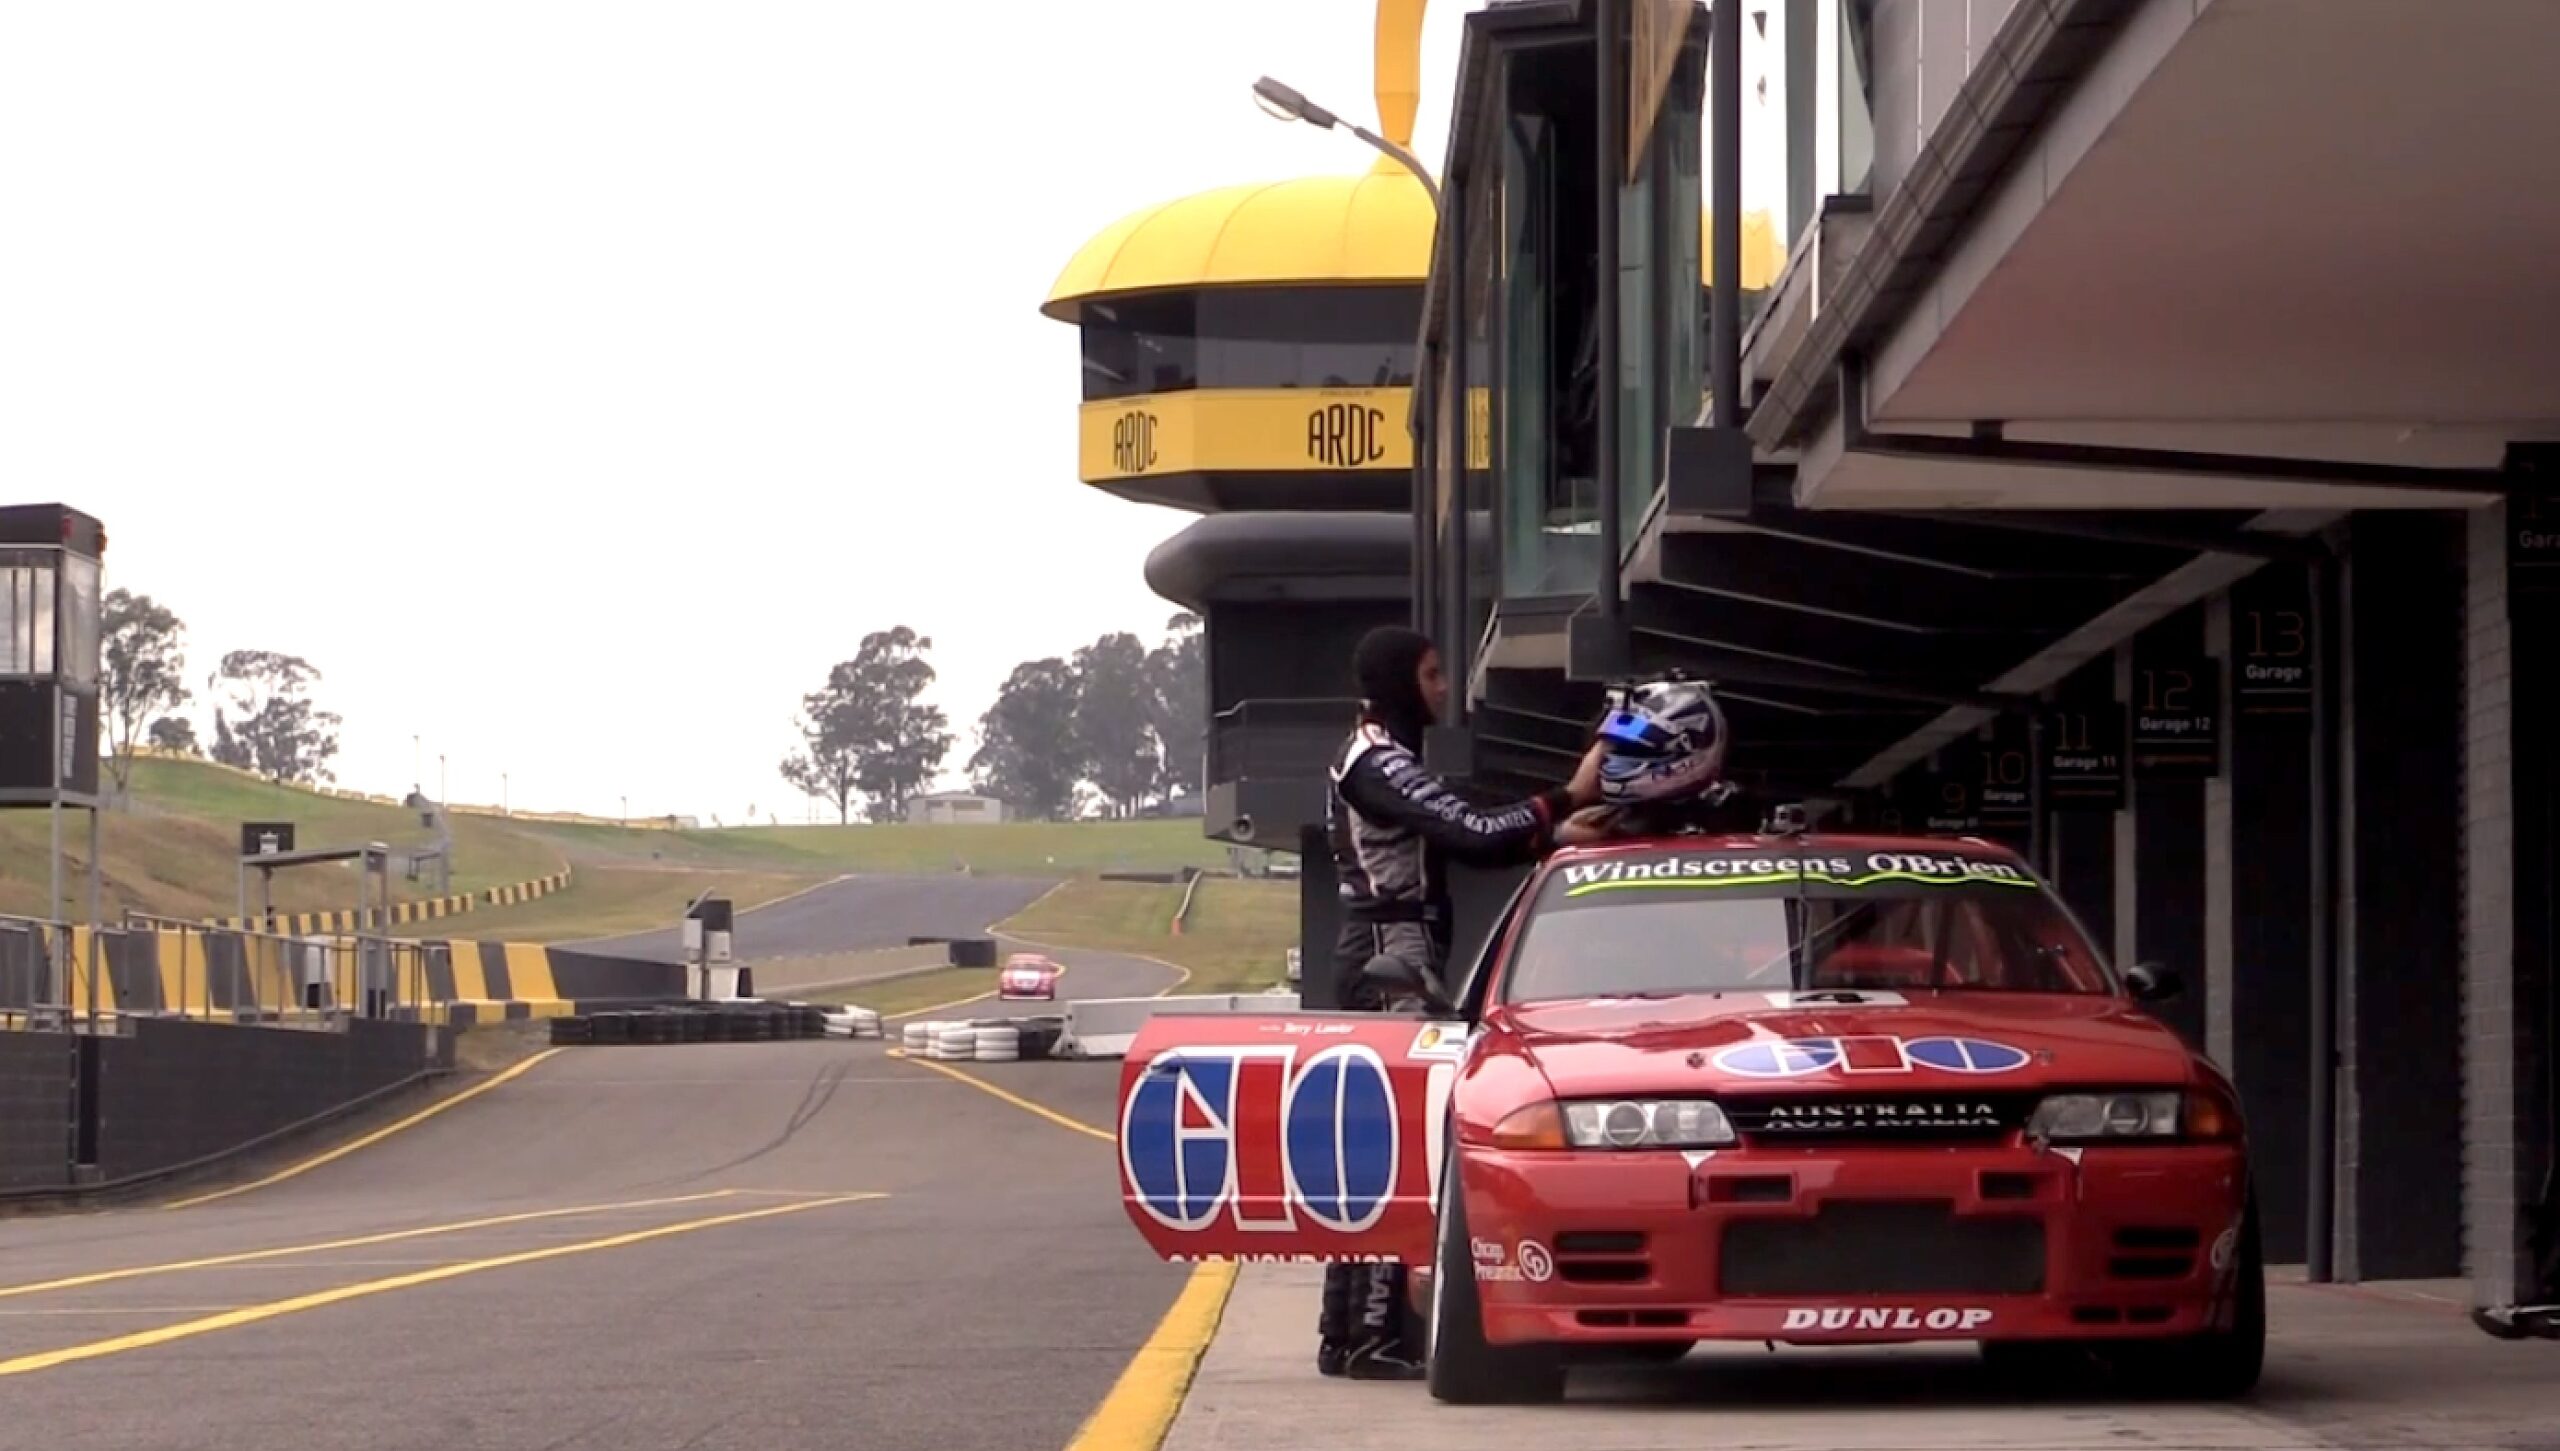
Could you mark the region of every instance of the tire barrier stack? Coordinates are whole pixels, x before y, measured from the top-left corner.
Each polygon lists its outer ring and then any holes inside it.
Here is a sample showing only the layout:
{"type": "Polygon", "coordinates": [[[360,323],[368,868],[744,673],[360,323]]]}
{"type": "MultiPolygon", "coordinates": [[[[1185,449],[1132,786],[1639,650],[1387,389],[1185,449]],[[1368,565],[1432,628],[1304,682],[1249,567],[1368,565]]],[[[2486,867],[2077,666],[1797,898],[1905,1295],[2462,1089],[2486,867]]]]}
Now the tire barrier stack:
{"type": "MultiPolygon", "coordinates": [[[[651,1004],[551,1018],[551,1042],[556,1045],[600,1045],[775,1041],[856,1035],[831,1033],[831,1009],[815,1004],[745,1000],[651,1004]]],[[[849,1031],[857,1021],[849,1015],[840,1015],[849,1031]]],[[[874,1037],[877,1033],[876,1015],[872,1015],[874,1037]]]]}
{"type": "Polygon", "coordinates": [[[1064,1018],[1043,1018],[910,1021],[901,1028],[900,1045],[908,1055],[938,1061],[1010,1062],[1053,1057],[1064,1030],[1064,1018]]]}
{"type": "Polygon", "coordinates": [[[947,947],[947,964],[952,967],[995,967],[998,959],[997,943],[993,938],[974,937],[911,936],[906,940],[909,947],[942,946],[947,947]]]}

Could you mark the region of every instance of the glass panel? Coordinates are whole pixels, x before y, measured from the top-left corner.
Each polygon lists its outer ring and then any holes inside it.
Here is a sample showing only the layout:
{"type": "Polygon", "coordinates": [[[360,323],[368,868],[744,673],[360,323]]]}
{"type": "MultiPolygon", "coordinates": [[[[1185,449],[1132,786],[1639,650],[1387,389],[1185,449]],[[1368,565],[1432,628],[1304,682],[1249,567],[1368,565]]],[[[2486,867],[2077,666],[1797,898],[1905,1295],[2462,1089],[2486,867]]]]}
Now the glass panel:
{"type": "Polygon", "coordinates": [[[1204,292],[1198,299],[1200,387],[1212,388],[1369,387],[1410,386],[1414,371],[1422,289],[1406,285],[1351,288],[1258,288],[1204,292]]]}
{"type": "Polygon", "coordinates": [[[1580,595],[1594,590],[1600,577],[1597,422],[1601,387],[1613,386],[1598,352],[1596,211],[1603,195],[1591,161],[1596,143],[1588,97],[1591,50],[1581,44],[1520,54],[1509,62],[1501,171],[1505,206],[1497,224],[1503,252],[1504,307],[1501,346],[1505,394],[1499,406],[1504,532],[1502,591],[1506,597],[1580,595]]]}
{"type": "Polygon", "coordinates": [[[1876,0],[1834,0],[1825,8],[1824,45],[1831,63],[1821,68],[1828,77],[1828,105],[1816,104],[1817,146],[1827,172],[1819,182],[1827,192],[1856,194],[1869,191],[1874,153],[1872,99],[1873,81],[1870,40],[1876,0]]]}
{"type": "Polygon", "coordinates": [[[1538,593],[1547,565],[1543,540],[1553,456],[1549,379],[1551,291],[1546,272],[1551,263],[1548,184],[1552,171],[1552,131],[1540,117],[1515,117],[1503,152],[1500,225],[1505,367],[1500,397],[1503,543],[1501,590],[1505,597],[1538,593]]]}
{"type": "Polygon", "coordinates": [[[1672,260],[1661,270],[1664,289],[1657,311],[1663,336],[1660,370],[1666,403],[1665,424],[1686,426],[1698,422],[1707,385],[1703,312],[1680,304],[1690,279],[1703,277],[1705,237],[1703,223],[1702,133],[1693,120],[1703,108],[1704,63],[1692,62],[1684,66],[1665,105],[1684,108],[1684,119],[1665,128],[1657,161],[1664,183],[1663,223],[1670,238],[1664,254],[1672,260]]]}
{"type": "Polygon", "coordinates": [[[1700,129],[1704,79],[1703,48],[1685,46],[1664,95],[1657,129],[1632,182],[1620,195],[1621,304],[1620,509],[1622,547],[1631,553],[1645,513],[1661,483],[1666,429],[1695,421],[1702,397],[1700,316],[1684,302],[1688,289],[1701,274],[1700,129]]]}
{"type": "Polygon", "coordinates": [[[25,553],[0,563],[0,676],[48,675],[53,671],[55,636],[55,571],[51,563],[35,563],[25,553]]]}
{"type": "Polygon", "coordinates": [[[77,685],[95,685],[98,680],[101,602],[100,593],[100,564],[95,560],[66,552],[64,564],[61,629],[61,660],[64,677],[77,685]]]}
{"type": "Polygon", "coordinates": [[[1188,390],[1197,385],[1195,300],[1190,293],[1086,303],[1081,333],[1083,360],[1083,397],[1088,401],[1188,390]]]}

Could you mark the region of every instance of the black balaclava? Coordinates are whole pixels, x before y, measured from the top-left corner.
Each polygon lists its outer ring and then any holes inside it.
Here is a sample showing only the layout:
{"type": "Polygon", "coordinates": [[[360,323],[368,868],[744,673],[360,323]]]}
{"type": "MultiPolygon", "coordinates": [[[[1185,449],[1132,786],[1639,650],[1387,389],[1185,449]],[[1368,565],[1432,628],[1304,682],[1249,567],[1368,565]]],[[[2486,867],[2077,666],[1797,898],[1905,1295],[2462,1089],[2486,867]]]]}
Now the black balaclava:
{"type": "Polygon", "coordinates": [[[1411,750],[1421,749],[1423,733],[1431,718],[1420,689],[1418,674],[1423,656],[1434,647],[1428,637],[1405,627],[1381,626],[1365,635],[1354,652],[1354,669],[1364,704],[1364,718],[1381,723],[1394,738],[1411,750]]]}

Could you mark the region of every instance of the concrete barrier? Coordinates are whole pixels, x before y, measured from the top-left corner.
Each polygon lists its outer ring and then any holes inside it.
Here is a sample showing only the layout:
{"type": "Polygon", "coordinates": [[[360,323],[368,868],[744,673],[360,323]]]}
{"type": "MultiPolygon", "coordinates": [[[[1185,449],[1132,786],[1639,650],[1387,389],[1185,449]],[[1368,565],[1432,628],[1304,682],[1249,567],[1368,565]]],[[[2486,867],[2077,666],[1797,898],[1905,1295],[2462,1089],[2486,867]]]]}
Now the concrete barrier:
{"type": "MultiPolygon", "coordinates": [[[[470,913],[482,907],[504,907],[535,901],[567,889],[573,872],[565,865],[561,870],[536,879],[471,892],[392,904],[392,926],[414,925],[470,913]]],[[[238,930],[244,928],[290,936],[311,936],[354,933],[361,929],[360,914],[352,908],[320,911],[278,912],[255,918],[226,917],[206,919],[208,926],[238,930]]]]}
{"type": "Polygon", "coordinates": [[[1139,998],[1074,1000],[1067,1004],[1065,1029],[1060,1040],[1058,1056],[1087,1059],[1121,1058],[1148,1020],[1157,1015],[1244,1014],[1298,1011],[1301,1000],[1295,992],[1181,995],[1139,998]]]}

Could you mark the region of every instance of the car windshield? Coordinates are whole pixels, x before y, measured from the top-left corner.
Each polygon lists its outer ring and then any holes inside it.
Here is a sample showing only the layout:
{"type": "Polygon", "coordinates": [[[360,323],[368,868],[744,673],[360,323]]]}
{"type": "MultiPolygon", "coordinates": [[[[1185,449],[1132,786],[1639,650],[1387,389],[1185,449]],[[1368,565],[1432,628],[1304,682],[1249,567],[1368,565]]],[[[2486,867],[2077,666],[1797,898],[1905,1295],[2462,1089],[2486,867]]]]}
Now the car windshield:
{"type": "Polygon", "coordinates": [[[1995,858],[1924,848],[1845,853],[1810,847],[1801,852],[1721,849],[1669,850],[1570,865],[1547,876],[1528,912],[1500,985],[1509,1002],[1736,991],[1890,990],[2106,994],[2116,990],[2111,974],[2073,919],[2044,886],[2020,868],[1995,858]]]}

